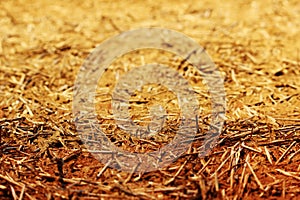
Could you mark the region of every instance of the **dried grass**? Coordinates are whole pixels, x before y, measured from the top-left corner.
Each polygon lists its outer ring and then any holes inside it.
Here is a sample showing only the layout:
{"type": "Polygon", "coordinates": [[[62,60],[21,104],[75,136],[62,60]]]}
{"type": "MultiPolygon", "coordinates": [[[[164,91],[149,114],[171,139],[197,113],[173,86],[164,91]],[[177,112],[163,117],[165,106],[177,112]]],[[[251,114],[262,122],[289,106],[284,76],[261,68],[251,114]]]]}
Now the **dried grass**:
{"type": "MultiPolygon", "coordinates": [[[[194,199],[293,199],[300,198],[300,118],[300,78],[299,21],[300,5],[298,1],[251,1],[235,2],[177,1],[171,4],[166,1],[145,2],[122,1],[113,3],[104,1],[55,1],[2,1],[0,5],[0,116],[0,199],[194,199]],[[157,26],[178,30],[194,38],[205,47],[224,76],[227,95],[227,118],[218,144],[209,155],[199,159],[197,149],[202,142],[198,139],[185,155],[169,166],[156,172],[136,173],[134,168],[131,173],[120,172],[99,162],[85,149],[76,132],[71,111],[73,86],[77,71],[85,58],[99,42],[122,31],[143,26],[157,26]]],[[[107,86],[99,84],[98,114],[103,127],[119,146],[131,149],[123,143],[129,138],[124,134],[116,134],[110,114],[109,94],[113,87],[116,70],[122,73],[134,66],[155,59],[175,67],[181,62],[172,56],[155,52],[142,51],[134,53],[115,62],[103,80],[111,85],[107,86]]],[[[206,130],[210,115],[209,96],[204,86],[199,85],[199,76],[189,67],[179,70],[190,82],[197,92],[203,108],[199,117],[199,134],[206,130]]],[[[163,88],[153,86],[158,94],[157,99],[141,92],[131,99],[133,107],[132,112],[138,122],[146,119],[147,107],[136,104],[142,97],[152,104],[165,97],[172,99],[172,94],[165,93],[163,88]]],[[[171,115],[166,131],[171,137],[153,141],[145,140],[134,140],[133,144],[139,145],[140,149],[147,147],[153,149],[172,138],[172,128],[177,124],[176,117],[179,111],[175,101],[168,108],[171,115]]]]}

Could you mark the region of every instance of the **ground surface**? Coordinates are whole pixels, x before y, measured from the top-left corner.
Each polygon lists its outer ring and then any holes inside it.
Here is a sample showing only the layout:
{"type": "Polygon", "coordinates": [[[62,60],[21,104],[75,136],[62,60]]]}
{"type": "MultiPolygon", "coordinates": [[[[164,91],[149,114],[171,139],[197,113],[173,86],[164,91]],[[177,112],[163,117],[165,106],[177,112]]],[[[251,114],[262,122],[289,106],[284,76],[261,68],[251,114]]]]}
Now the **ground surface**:
{"type": "MultiPolygon", "coordinates": [[[[0,179],[0,199],[202,199],[300,199],[300,193],[300,4],[297,0],[289,1],[142,1],[47,1],[14,0],[0,2],[0,179]],[[208,156],[199,159],[197,150],[198,140],[187,153],[169,166],[156,172],[136,173],[120,172],[101,163],[90,154],[80,140],[76,131],[72,111],[73,87],[77,72],[88,54],[105,39],[124,31],[142,27],[162,27],[179,31],[194,39],[205,48],[224,77],[227,103],[226,121],[218,144],[208,156]]],[[[147,86],[131,98],[131,116],[140,126],[149,123],[147,106],[158,102],[163,104],[170,115],[163,137],[142,141],[117,131],[111,118],[110,94],[116,81],[116,73],[121,74],[138,65],[152,61],[161,62],[176,67],[180,61],[173,56],[166,53],[145,50],[125,56],[115,61],[98,84],[97,107],[98,118],[105,132],[116,145],[125,149],[142,151],[153,150],[173,137],[172,127],[177,127],[176,118],[180,112],[174,94],[167,92],[165,88],[155,85],[147,86]],[[153,97],[147,91],[153,90],[157,95],[153,97]]],[[[189,68],[177,69],[189,82],[197,92],[202,109],[199,118],[199,128],[202,132],[207,129],[207,122],[210,118],[209,94],[205,89],[198,75],[189,68]]]]}

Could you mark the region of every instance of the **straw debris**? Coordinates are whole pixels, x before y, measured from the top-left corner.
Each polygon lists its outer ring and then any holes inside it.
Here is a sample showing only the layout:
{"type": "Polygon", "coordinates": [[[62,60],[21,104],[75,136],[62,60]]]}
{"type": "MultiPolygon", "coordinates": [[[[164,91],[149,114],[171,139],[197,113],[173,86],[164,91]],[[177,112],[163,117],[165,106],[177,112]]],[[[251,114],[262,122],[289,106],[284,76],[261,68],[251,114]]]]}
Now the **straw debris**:
{"type": "MultiPolygon", "coordinates": [[[[0,180],[0,195],[2,199],[149,199],[299,199],[300,195],[300,91],[300,46],[299,1],[209,1],[175,1],[170,4],[168,1],[129,1],[112,2],[106,1],[26,1],[1,1],[0,6],[0,180]],[[78,70],[89,53],[102,41],[123,31],[140,27],[163,27],[180,31],[191,37],[204,47],[215,63],[224,78],[227,105],[226,120],[217,144],[207,156],[198,158],[198,154],[211,119],[211,108],[210,95],[200,74],[190,65],[171,53],[151,49],[135,51],[116,59],[99,80],[95,100],[95,105],[100,126],[110,140],[117,146],[125,151],[144,152],[155,151],[172,140],[180,122],[180,109],[175,95],[164,87],[155,84],[147,85],[130,98],[130,113],[135,123],[142,126],[148,126],[151,120],[149,116],[149,106],[160,104],[164,107],[168,115],[161,125],[162,129],[161,133],[148,138],[139,139],[121,131],[115,125],[111,105],[111,97],[112,91],[119,77],[135,67],[148,63],[156,62],[167,65],[178,71],[194,89],[200,104],[199,115],[195,117],[198,131],[195,138],[187,138],[186,142],[194,141],[191,146],[177,161],[162,169],[152,172],[137,172],[139,163],[129,172],[122,172],[110,167],[110,164],[121,165],[127,164],[123,159],[101,163],[88,151],[80,139],[75,127],[72,106],[74,83],[78,70]]],[[[98,145],[97,138],[91,138],[89,143],[98,145]]]]}

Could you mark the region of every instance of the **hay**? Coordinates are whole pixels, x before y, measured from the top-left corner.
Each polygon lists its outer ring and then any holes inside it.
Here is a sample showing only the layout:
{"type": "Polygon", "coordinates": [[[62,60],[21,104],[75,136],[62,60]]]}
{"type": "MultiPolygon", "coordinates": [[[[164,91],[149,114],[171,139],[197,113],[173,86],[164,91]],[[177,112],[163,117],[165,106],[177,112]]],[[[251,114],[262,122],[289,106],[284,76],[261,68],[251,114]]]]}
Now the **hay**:
{"type": "MultiPolygon", "coordinates": [[[[0,195],[2,199],[168,199],[232,199],[299,198],[300,194],[300,119],[300,90],[299,9],[300,5],[298,1],[225,1],[177,1],[171,4],[166,1],[145,2],[122,1],[113,3],[108,1],[28,1],[4,1],[0,3],[0,159],[0,195]],[[73,85],[80,66],[94,47],[105,39],[122,31],[145,26],[155,26],[173,29],[184,33],[198,41],[205,48],[224,76],[227,101],[226,121],[218,144],[209,155],[203,158],[198,158],[198,148],[202,143],[197,139],[187,153],[170,166],[156,172],[136,173],[134,169],[131,173],[120,172],[98,161],[87,151],[77,135],[71,110],[73,85]]],[[[179,110],[173,94],[165,92],[165,88],[156,86],[146,86],[143,90],[153,89],[157,95],[153,97],[144,92],[139,92],[131,99],[133,116],[137,123],[147,123],[147,106],[166,98],[165,106],[171,115],[165,130],[168,137],[158,137],[153,140],[129,140],[128,135],[115,132],[109,104],[111,91],[115,83],[116,72],[123,73],[134,66],[153,61],[159,61],[175,68],[179,66],[181,60],[166,53],[145,50],[133,53],[116,60],[99,83],[97,91],[97,113],[104,129],[111,140],[124,149],[132,150],[132,143],[140,151],[155,149],[169,141],[176,127],[179,110]]],[[[204,132],[210,119],[210,101],[205,85],[201,85],[201,78],[191,67],[186,65],[178,69],[194,88],[198,95],[202,110],[199,119],[199,134],[204,132]]]]}

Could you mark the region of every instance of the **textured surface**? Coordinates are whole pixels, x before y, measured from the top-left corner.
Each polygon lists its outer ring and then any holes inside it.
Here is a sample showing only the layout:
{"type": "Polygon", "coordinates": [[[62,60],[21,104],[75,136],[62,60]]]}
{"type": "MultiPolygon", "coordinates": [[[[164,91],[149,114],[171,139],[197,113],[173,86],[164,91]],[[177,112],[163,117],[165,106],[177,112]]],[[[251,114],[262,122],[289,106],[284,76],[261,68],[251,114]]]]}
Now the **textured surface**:
{"type": "MultiPolygon", "coordinates": [[[[42,1],[17,0],[0,2],[0,182],[0,193],[1,199],[144,199],[257,199],[276,198],[297,199],[300,195],[300,67],[300,6],[299,1],[190,1],[113,1],[42,1]],[[102,41],[121,32],[135,28],[152,26],[173,29],[183,33],[194,39],[207,50],[224,77],[225,83],[227,107],[226,120],[219,143],[209,156],[199,159],[197,150],[201,142],[195,141],[191,149],[175,163],[168,167],[159,171],[146,173],[130,173],[120,172],[104,165],[87,152],[77,135],[73,121],[72,110],[73,87],[77,72],[88,54],[102,41]]],[[[180,60],[170,54],[157,51],[145,50],[132,53],[116,60],[103,78],[99,80],[97,102],[98,118],[105,132],[116,145],[127,150],[145,151],[155,149],[172,138],[173,129],[178,123],[176,119],[180,111],[174,95],[162,87],[148,85],[132,97],[132,115],[137,124],[143,125],[149,121],[147,106],[157,103],[162,103],[171,115],[162,135],[152,140],[139,140],[117,131],[111,117],[110,93],[115,85],[117,74],[122,74],[135,66],[154,61],[172,66],[184,76],[197,92],[202,111],[199,120],[199,128],[202,132],[207,129],[207,123],[210,118],[210,106],[209,95],[198,74],[189,65],[178,68],[180,60]],[[148,90],[154,91],[156,96],[149,95],[148,90]]]]}

